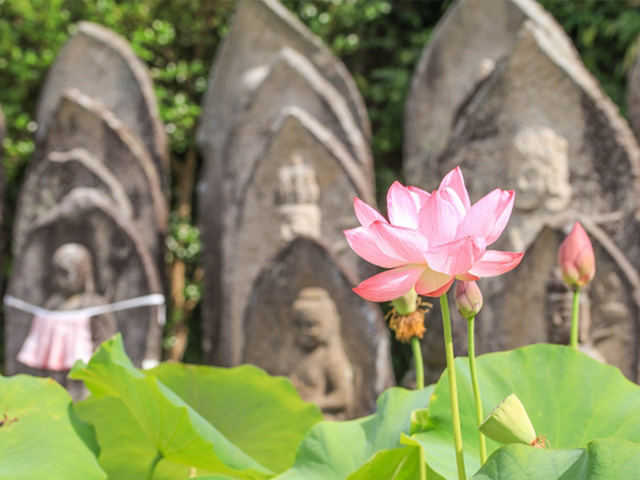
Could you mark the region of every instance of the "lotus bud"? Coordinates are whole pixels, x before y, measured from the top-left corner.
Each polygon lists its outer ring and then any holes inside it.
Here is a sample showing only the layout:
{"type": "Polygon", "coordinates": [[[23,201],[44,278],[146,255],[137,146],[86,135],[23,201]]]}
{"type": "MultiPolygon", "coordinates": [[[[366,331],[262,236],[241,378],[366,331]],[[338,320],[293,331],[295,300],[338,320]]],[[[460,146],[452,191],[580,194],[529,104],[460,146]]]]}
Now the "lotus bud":
{"type": "Polygon", "coordinates": [[[463,317],[468,320],[476,316],[482,307],[483,303],[483,299],[482,294],[476,282],[474,281],[457,281],[454,294],[455,298],[455,302],[458,310],[463,317]]]}
{"type": "Polygon", "coordinates": [[[558,257],[558,262],[562,275],[564,281],[571,287],[580,287],[590,282],[593,278],[595,274],[595,256],[591,242],[583,227],[577,221],[572,230],[562,243],[559,250],[558,257]]]}
{"type": "Polygon", "coordinates": [[[536,433],[528,415],[523,405],[516,395],[512,393],[501,402],[487,417],[480,426],[479,429],[483,434],[492,439],[503,444],[514,443],[522,443],[530,446],[536,444],[536,433]]]}

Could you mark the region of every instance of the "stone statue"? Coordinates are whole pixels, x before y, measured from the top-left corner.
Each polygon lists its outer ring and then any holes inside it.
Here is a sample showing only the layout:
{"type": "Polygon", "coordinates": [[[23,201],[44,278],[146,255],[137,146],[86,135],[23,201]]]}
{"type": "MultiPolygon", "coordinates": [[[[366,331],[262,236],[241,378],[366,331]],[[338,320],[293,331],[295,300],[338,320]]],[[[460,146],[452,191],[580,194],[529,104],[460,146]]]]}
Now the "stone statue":
{"type": "MultiPolygon", "coordinates": [[[[44,370],[67,371],[77,359],[88,360],[94,350],[100,343],[114,335],[117,331],[116,319],[111,313],[89,318],[85,316],[55,318],[55,316],[37,315],[33,319],[30,332],[18,356],[18,360],[26,365],[44,370]]],[[[94,278],[92,255],[85,246],[75,243],[68,243],[61,246],[55,251],[51,260],[51,274],[50,281],[54,291],[45,301],[43,307],[48,310],[57,311],[77,310],[109,303],[106,299],[97,293],[94,278]]]]}
{"type": "Polygon", "coordinates": [[[335,305],[325,289],[313,287],[302,289],[292,305],[295,332],[295,343],[302,358],[296,362],[289,376],[304,400],[316,403],[328,419],[343,419],[349,416],[354,401],[352,370],[342,344],[340,334],[340,319],[335,305]]]}
{"type": "Polygon", "coordinates": [[[296,235],[306,235],[318,238],[321,234],[321,213],[319,205],[320,195],[320,189],[313,167],[304,164],[301,156],[295,152],[292,158],[292,165],[281,167],[278,173],[278,184],[277,197],[279,206],[278,211],[281,221],[280,230],[281,238],[285,241],[291,241],[296,235]]]}
{"type": "Polygon", "coordinates": [[[521,214],[516,216],[517,225],[513,225],[510,232],[514,245],[520,249],[526,249],[536,236],[549,218],[567,209],[572,199],[572,189],[569,178],[569,160],[568,155],[569,147],[568,140],[547,127],[523,128],[512,138],[508,153],[509,163],[508,163],[510,183],[517,192],[514,209],[521,214]]]}

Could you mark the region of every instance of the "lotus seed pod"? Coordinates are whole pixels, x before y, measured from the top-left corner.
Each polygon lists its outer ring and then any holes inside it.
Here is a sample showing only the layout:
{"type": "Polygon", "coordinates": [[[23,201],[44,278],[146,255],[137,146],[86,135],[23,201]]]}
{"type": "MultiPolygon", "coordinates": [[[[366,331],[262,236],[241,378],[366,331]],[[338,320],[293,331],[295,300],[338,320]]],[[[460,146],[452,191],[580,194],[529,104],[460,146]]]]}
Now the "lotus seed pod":
{"type": "Polygon", "coordinates": [[[392,301],[394,307],[399,315],[405,316],[410,314],[417,310],[418,304],[418,296],[414,287],[408,293],[399,298],[392,301]]]}
{"type": "Polygon", "coordinates": [[[536,439],[536,433],[529,417],[523,405],[516,395],[512,393],[501,402],[487,417],[480,426],[479,429],[487,437],[504,444],[513,443],[522,443],[528,445],[532,445],[536,439]]]}

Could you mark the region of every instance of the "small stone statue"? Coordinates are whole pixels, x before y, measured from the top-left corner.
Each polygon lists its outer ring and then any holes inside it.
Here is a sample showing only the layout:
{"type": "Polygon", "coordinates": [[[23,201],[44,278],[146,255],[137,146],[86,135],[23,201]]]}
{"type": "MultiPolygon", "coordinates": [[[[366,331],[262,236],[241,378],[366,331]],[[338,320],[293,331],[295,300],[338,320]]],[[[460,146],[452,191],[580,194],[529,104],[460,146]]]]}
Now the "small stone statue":
{"type": "Polygon", "coordinates": [[[295,342],[300,351],[302,358],[294,366],[289,376],[304,400],[316,403],[323,412],[326,419],[340,419],[347,418],[353,405],[353,383],[351,366],[342,345],[340,334],[340,321],[335,304],[323,288],[304,288],[292,304],[294,326],[296,330],[295,342]]]}
{"type": "Polygon", "coordinates": [[[526,250],[548,219],[566,210],[571,202],[573,193],[569,177],[569,144],[567,139],[546,127],[522,129],[516,133],[511,142],[508,153],[510,182],[517,192],[514,209],[521,214],[516,216],[514,224],[510,228],[510,236],[516,250],[526,250]]]}
{"type": "MultiPolygon", "coordinates": [[[[65,317],[57,318],[53,315],[36,315],[33,320],[30,332],[18,356],[18,360],[29,366],[46,370],[61,371],[68,370],[77,359],[88,360],[94,348],[117,332],[116,319],[111,313],[89,318],[80,314],[76,318],[65,317]]],[[[45,301],[43,307],[52,311],[64,311],[79,310],[108,303],[104,297],[96,293],[95,287],[92,256],[88,249],[82,245],[74,243],[67,243],[58,248],[53,255],[51,263],[51,284],[54,291],[45,301]]]]}
{"type": "Polygon", "coordinates": [[[320,238],[321,212],[318,204],[320,197],[320,190],[313,167],[303,163],[302,157],[298,154],[294,154],[291,165],[280,168],[278,173],[279,181],[277,193],[277,198],[279,205],[278,210],[281,221],[280,231],[283,241],[290,241],[296,236],[301,234],[320,238]]]}

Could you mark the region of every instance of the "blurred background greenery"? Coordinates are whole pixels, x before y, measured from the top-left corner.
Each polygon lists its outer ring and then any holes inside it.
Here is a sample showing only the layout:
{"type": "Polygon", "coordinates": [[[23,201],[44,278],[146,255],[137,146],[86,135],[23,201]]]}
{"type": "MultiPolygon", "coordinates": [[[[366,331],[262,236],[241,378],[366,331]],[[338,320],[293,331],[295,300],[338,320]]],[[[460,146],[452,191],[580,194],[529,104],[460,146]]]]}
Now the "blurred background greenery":
{"type": "MultiPolygon", "coordinates": [[[[33,135],[37,127],[34,117],[39,91],[47,70],[79,20],[88,20],[107,26],[128,39],[135,51],[148,65],[154,82],[162,119],[169,137],[173,187],[170,233],[167,239],[167,276],[171,295],[165,341],[166,357],[195,362],[199,360],[199,319],[198,302],[201,295],[201,274],[197,265],[200,243],[193,206],[193,189],[201,161],[194,144],[195,130],[201,110],[200,106],[216,51],[229,28],[235,2],[223,0],[0,0],[0,103],[6,117],[8,130],[3,145],[2,161],[6,181],[4,234],[5,242],[3,286],[11,266],[8,250],[17,195],[34,148],[33,135]]],[[[285,1],[285,5],[340,57],[354,77],[367,106],[373,129],[372,151],[375,161],[378,195],[382,196],[394,179],[401,179],[403,104],[414,67],[434,27],[452,1],[331,0],[285,1]]],[[[626,78],[635,56],[640,25],[640,9],[636,1],[562,0],[540,0],[572,38],[586,65],[625,115],[626,78]]],[[[398,374],[406,367],[405,350],[397,345],[393,349],[398,374]]]]}

